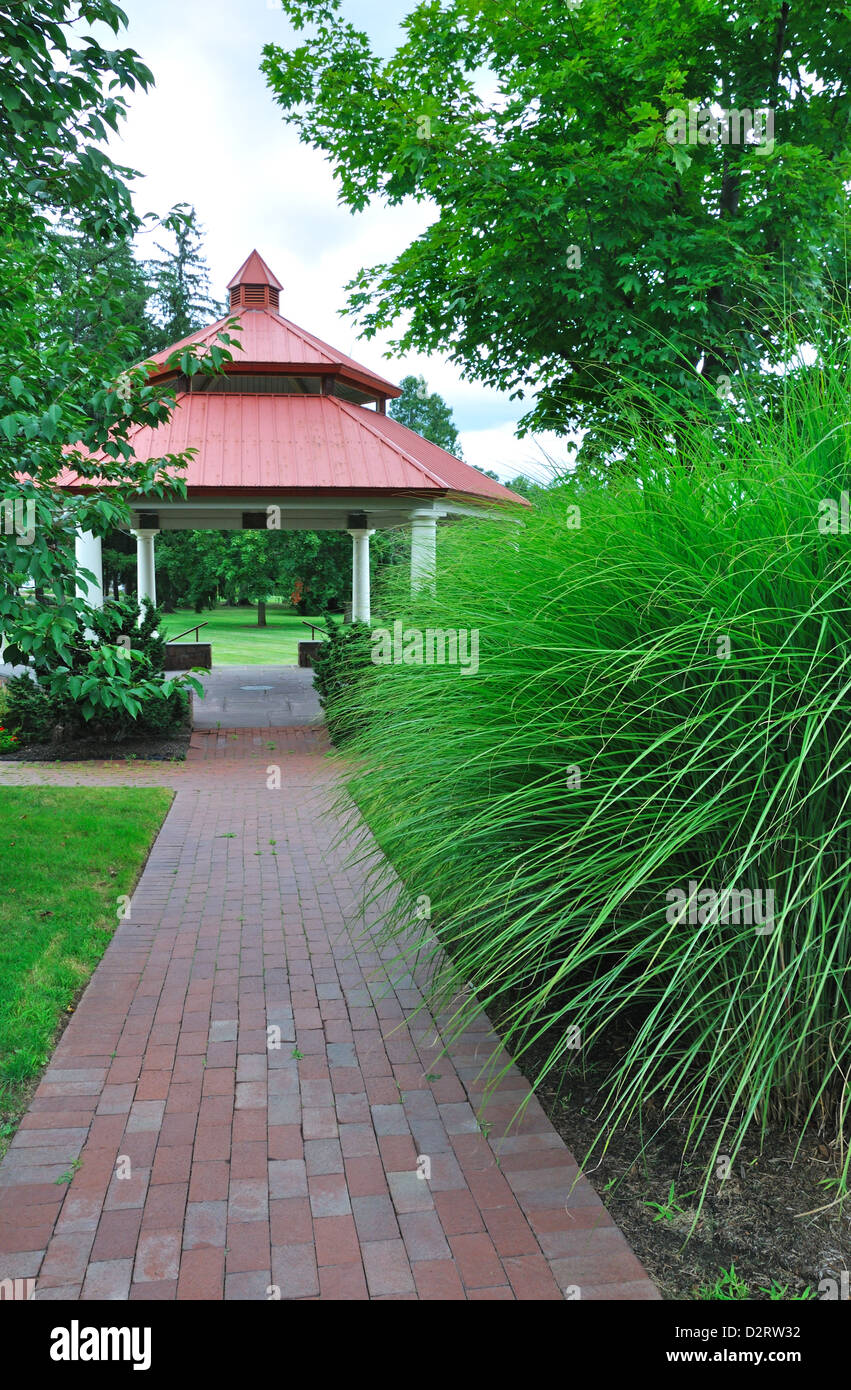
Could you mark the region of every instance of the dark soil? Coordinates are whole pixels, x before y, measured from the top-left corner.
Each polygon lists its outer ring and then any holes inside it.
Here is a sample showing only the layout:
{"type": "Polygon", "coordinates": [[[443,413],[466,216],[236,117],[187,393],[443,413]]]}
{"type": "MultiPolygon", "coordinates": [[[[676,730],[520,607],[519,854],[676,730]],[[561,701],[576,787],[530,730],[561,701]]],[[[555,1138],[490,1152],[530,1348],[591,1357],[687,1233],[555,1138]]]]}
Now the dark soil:
{"type": "MultiPolygon", "coordinates": [[[[552,1122],[666,1299],[681,1300],[701,1298],[730,1266],[748,1287],[747,1299],[768,1300],[770,1288],[783,1301],[802,1297],[807,1287],[820,1299],[819,1281],[835,1278],[841,1292],[840,1274],[851,1267],[851,1196],[841,1206],[831,1205],[838,1189],[820,1184],[837,1176],[841,1166],[839,1148],[831,1144],[831,1136],[808,1132],[795,1156],[795,1140],[785,1133],[768,1133],[760,1146],[758,1134],[740,1150],[726,1179],[713,1178],[692,1234],[699,1193],[718,1130],[711,1131],[700,1151],[681,1162],[686,1145],[685,1127],[648,1108],[642,1118],[610,1135],[603,1157],[598,1144],[587,1158],[603,1123],[599,1113],[601,1082],[615,1059],[600,1057],[584,1072],[542,1084],[537,1093],[552,1122]],[[658,1211],[650,1201],[667,1208],[660,1220],[658,1211]]],[[[532,1078],[548,1054],[541,1046],[523,1054],[522,1069],[532,1078]]]]}
{"type": "Polygon", "coordinates": [[[94,760],[119,760],[184,761],[189,744],[191,731],[187,730],[164,738],[153,736],[128,739],[110,743],[95,739],[72,740],[43,743],[22,744],[11,751],[0,753],[0,762],[74,762],[94,760]]]}

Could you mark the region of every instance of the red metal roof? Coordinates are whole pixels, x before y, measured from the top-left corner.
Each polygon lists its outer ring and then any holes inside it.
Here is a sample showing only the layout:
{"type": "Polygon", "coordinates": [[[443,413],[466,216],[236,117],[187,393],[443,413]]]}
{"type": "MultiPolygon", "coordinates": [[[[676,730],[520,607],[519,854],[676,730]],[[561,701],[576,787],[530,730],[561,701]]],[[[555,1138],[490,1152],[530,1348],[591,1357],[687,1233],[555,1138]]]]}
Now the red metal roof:
{"type": "MultiPolygon", "coordinates": [[[[353,383],[379,399],[395,398],[402,393],[399,387],[277,313],[277,292],[283,288],[258,252],[254,249],[229,283],[228,290],[233,292],[241,285],[263,286],[272,291],[272,304],[233,304],[227,317],[197,331],[152,357],[152,362],[161,369],[174,351],[183,347],[212,344],[229,319],[239,324],[232,332],[240,346],[232,348],[233,362],[225,367],[225,373],[251,369],[292,370],[302,373],[310,367],[320,374],[330,374],[353,383]]],[[[163,373],[152,371],[153,378],[163,373]]]]}
{"type": "Polygon", "coordinates": [[[227,289],[229,290],[242,283],[261,284],[267,284],[280,291],[283,287],[268,267],[255,248],[228,284],[227,289]]]}
{"type": "Polygon", "coordinates": [[[439,446],[419,435],[391,417],[370,410],[366,412],[370,426],[391,443],[404,450],[414,450],[421,464],[434,471],[451,491],[470,494],[480,497],[490,497],[497,500],[527,501],[450,454],[439,446]]]}
{"type": "MultiPolygon", "coordinates": [[[[435,495],[453,493],[488,500],[526,504],[525,500],[399,423],[370,409],[329,396],[181,393],[170,421],[158,427],[137,427],[129,436],[135,456],[143,461],[194,448],[198,450],[185,475],[190,495],[198,490],[252,490],[262,493],[328,490],[410,492],[435,495]]],[[[79,486],[79,478],[69,468],[59,479],[60,486],[79,486]]]]}
{"type": "Polygon", "coordinates": [[[176,349],[194,344],[199,345],[213,343],[230,318],[237,320],[239,327],[233,331],[241,346],[232,348],[233,363],[225,371],[248,367],[269,367],[279,370],[289,368],[303,373],[307,367],[314,367],[317,372],[333,373],[373,391],[377,396],[395,398],[401,394],[400,388],[268,308],[236,308],[228,317],[198,331],[154,356],[151,360],[160,368],[176,349]]]}
{"type": "MultiPolygon", "coordinates": [[[[216,391],[214,382],[210,390],[178,393],[171,419],[158,427],[136,427],[128,436],[137,459],[146,460],[197,450],[185,477],[190,494],[212,490],[219,492],[404,492],[430,495],[459,494],[473,499],[529,503],[388,416],[332,395],[265,394],[216,391]]],[[[375,399],[401,396],[400,389],[266,306],[234,308],[229,318],[238,320],[240,345],[224,372],[231,376],[257,371],[297,375],[329,375],[358,384],[375,399]]],[[[280,284],[255,249],[229,283],[229,291],[245,283],[278,292],[280,284]]],[[[176,348],[213,343],[226,318],[196,332],[152,358],[160,369],[176,348]]],[[[58,482],[70,488],[95,484],[66,469],[58,482]]]]}

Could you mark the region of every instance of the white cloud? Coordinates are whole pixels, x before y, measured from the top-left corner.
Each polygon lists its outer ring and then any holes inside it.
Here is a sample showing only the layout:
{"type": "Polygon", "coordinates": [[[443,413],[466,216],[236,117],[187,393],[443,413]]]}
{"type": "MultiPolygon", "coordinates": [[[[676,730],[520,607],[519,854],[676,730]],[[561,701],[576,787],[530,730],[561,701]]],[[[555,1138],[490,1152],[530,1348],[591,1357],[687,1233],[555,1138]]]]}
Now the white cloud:
{"type": "Polygon", "coordinates": [[[492,428],[460,432],[460,441],[465,460],[472,465],[498,473],[501,481],[506,481],[520,474],[540,483],[546,483],[552,475],[554,467],[563,470],[571,464],[573,455],[568,451],[568,439],[548,433],[522,439],[517,439],[512,423],[492,428]]]}
{"type": "MultiPolygon", "coordinates": [[[[157,87],[132,99],[130,116],[112,153],[143,174],[136,199],[139,210],[163,213],[176,202],[193,203],[206,230],[206,247],[215,294],[224,297],[224,286],[254,246],[258,249],[284,285],[280,312],[394,381],[411,372],[422,375],[450,404],[472,461],[500,470],[499,462],[483,462],[489,450],[499,453],[512,471],[537,454],[532,440],[515,440],[512,427],[529,405],[462,379],[459,370],[439,356],[385,357],[390,337],[359,340],[352,320],[339,316],[346,300],[345,286],[362,267],[391,259],[428,225],[434,211],[413,202],[390,210],[380,204],[355,216],[339,205],[334,178],[325,156],[303,143],[283,121],[259,67],[264,42],[290,43],[293,32],[273,0],[123,0],[130,24],[120,43],[134,46],[154,73],[157,87]]],[[[390,52],[398,35],[398,22],[411,8],[409,0],[346,0],[345,16],[368,30],[382,52],[390,52]]]]}

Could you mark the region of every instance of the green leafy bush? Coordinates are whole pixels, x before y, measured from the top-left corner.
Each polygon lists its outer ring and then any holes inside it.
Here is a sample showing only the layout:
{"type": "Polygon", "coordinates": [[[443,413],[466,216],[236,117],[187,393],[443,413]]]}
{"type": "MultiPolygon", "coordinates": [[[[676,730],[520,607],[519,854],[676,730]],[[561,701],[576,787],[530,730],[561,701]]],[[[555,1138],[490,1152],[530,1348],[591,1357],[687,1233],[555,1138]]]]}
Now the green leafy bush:
{"type": "Polygon", "coordinates": [[[115,742],[143,734],[167,736],[185,725],[189,704],[185,684],[198,688],[196,681],[164,681],[165,640],[159,635],[161,613],[145,599],[143,608],[130,601],[111,602],[90,614],[92,626],[87,633],[80,622],[66,638],[67,661],[58,660],[49,670],[49,681],[41,678],[47,674],[34,665],[35,680],[27,674],[10,679],[6,687],[7,722],[23,742],[45,742],[55,737],[71,740],[83,737],[115,742]],[[98,704],[94,705],[88,697],[97,684],[98,704]]]}
{"type": "Polygon", "coordinates": [[[341,698],[349,695],[363,673],[371,664],[371,630],[368,624],[357,622],[346,625],[338,623],[328,614],[326,620],[327,635],[313,661],[315,686],[331,738],[338,746],[352,738],[360,726],[362,721],[350,699],[341,698]]]}
{"type": "Polygon", "coordinates": [[[144,673],[155,677],[164,675],[166,642],[159,630],[162,625],[162,610],[154,606],[147,598],[139,604],[131,600],[109,601],[102,610],[95,610],[92,625],[97,636],[103,644],[117,645],[121,638],[127,639],[130,648],[144,663],[144,673]]]}
{"type": "Polygon", "coordinates": [[[406,887],[385,921],[405,968],[416,951],[433,961],[437,994],[455,998],[455,1031],[467,1022],[468,981],[482,1005],[495,1009],[513,1055],[545,1046],[536,1079],[600,1056],[612,1070],[600,1098],[601,1133],[635,1115],[676,1116],[703,1156],[735,1153],[748,1127],[819,1125],[830,1140],[847,1128],[851,1090],[851,625],[848,497],[851,492],[851,371],[845,362],[828,371],[800,370],[778,385],[778,409],[755,413],[739,406],[692,429],[665,420],[605,485],[565,480],[519,520],[461,523],[441,535],[436,599],[389,588],[382,609],[411,628],[477,631],[479,669],[402,662],[374,668],[334,696],[335,717],[358,729],[350,789],[393,865],[375,868],[377,895],[400,874],[406,887]],[[422,895],[432,904],[430,922],[411,906],[422,895]]]}

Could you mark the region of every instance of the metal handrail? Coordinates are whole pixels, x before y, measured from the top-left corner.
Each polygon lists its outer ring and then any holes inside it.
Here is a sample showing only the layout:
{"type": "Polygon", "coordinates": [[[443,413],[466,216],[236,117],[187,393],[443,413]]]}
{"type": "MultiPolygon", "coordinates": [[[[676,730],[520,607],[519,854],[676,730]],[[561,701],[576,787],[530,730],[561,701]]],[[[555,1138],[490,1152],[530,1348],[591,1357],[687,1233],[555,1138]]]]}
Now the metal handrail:
{"type": "Polygon", "coordinates": [[[312,635],[312,640],[315,640],[315,631],[318,630],[322,632],[327,638],[328,634],[327,629],[315,624],[310,623],[306,620],[302,620],[303,625],[310,627],[312,635]]]}
{"type": "Polygon", "coordinates": [[[190,632],[194,632],[196,643],[198,640],[198,633],[201,627],[208,625],[210,620],[206,620],[194,627],[189,629],[175,637],[171,637],[167,640],[170,642],[178,642],[182,637],[187,636],[190,632]]]}

